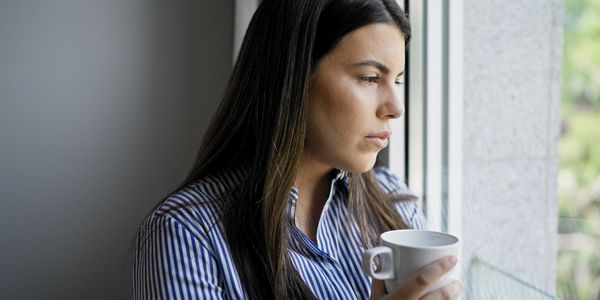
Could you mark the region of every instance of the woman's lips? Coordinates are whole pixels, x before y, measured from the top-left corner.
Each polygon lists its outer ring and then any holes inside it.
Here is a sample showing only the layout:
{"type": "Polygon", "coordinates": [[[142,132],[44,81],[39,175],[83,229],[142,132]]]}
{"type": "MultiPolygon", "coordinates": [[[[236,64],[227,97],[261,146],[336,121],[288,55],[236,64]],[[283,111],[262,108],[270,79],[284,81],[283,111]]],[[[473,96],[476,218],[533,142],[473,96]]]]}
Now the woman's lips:
{"type": "Polygon", "coordinates": [[[381,148],[385,148],[388,144],[388,138],[383,139],[385,138],[373,137],[367,137],[365,138],[379,147],[381,148]]]}

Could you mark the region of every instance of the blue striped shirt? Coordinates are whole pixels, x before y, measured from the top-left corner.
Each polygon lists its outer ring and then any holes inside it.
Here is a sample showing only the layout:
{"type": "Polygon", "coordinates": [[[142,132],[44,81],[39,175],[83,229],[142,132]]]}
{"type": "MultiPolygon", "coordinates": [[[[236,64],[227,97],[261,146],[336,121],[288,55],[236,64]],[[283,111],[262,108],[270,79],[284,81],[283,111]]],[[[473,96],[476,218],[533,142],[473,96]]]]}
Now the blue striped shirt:
{"type": "MultiPolygon", "coordinates": [[[[242,179],[246,173],[241,170],[217,175],[212,175],[196,181],[173,194],[145,220],[142,226],[153,233],[139,239],[132,270],[134,299],[247,299],[231,255],[219,216],[224,204],[222,195],[242,179]]],[[[332,179],[329,196],[322,211],[318,226],[316,244],[294,225],[290,226],[291,244],[288,253],[300,275],[318,299],[370,299],[371,279],[361,271],[361,258],[365,250],[360,241],[361,236],[356,223],[350,218],[347,206],[348,177],[346,171],[338,171],[337,175],[332,179]]],[[[416,200],[398,201],[395,207],[409,227],[420,229],[425,228],[425,218],[416,200]]],[[[407,192],[407,187],[386,167],[375,167],[374,171],[377,181],[384,191],[391,194],[407,192]]],[[[289,217],[293,224],[298,193],[297,187],[292,187],[289,198],[289,217]]]]}

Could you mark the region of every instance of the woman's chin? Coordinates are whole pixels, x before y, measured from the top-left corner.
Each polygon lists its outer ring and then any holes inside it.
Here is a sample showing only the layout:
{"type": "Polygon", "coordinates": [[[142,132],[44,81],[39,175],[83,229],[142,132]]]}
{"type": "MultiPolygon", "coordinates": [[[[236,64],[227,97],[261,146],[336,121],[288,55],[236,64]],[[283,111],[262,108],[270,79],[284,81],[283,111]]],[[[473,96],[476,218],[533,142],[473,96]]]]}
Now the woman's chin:
{"type": "Polygon", "coordinates": [[[376,160],[376,155],[374,158],[364,162],[364,163],[358,165],[354,165],[350,170],[346,170],[353,173],[364,173],[369,171],[375,166],[376,160]]]}

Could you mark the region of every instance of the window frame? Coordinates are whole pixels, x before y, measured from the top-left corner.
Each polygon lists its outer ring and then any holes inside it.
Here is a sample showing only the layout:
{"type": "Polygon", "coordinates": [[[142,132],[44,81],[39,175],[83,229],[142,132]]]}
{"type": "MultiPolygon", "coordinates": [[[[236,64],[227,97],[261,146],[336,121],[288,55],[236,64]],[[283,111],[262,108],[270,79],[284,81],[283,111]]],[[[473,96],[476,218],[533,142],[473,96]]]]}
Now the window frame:
{"type": "Polygon", "coordinates": [[[412,37],[406,57],[405,93],[402,100],[406,108],[406,115],[400,121],[391,123],[395,138],[390,139],[390,153],[387,157],[390,169],[406,181],[412,193],[418,197],[428,221],[427,229],[447,232],[460,236],[462,221],[462,146],[463,88],[462,83],[463,53],[462,48],[463,0],[398,0],[399,5],[408,11],[412,29],[412,37]]]}

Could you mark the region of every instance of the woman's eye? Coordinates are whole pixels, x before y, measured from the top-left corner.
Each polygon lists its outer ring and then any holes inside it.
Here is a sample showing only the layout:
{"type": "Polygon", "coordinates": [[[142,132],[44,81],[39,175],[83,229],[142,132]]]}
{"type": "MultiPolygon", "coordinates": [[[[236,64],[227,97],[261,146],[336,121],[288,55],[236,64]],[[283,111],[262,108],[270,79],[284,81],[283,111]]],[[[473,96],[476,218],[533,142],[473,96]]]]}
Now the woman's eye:
{"type": "Polygon", "coordinates": [[[362,76],[364,77],[360,77],[360,78],[362,81],[370,84],[371,83],[376,83],[379,79],[379,77],[373,76],[362,76]]]}
{"type": "MultiPolygon", "coordinates": [[[[376,76],[362,76],[364,77],[360,77],[361,81],[362,81],[369,84],[376,83],[380,80],[380,78],[376,76]]],[[[400,80],[396,80],[395,83],[395,85],[399,86],[403,84],[404,82],[400,80]]]]}

